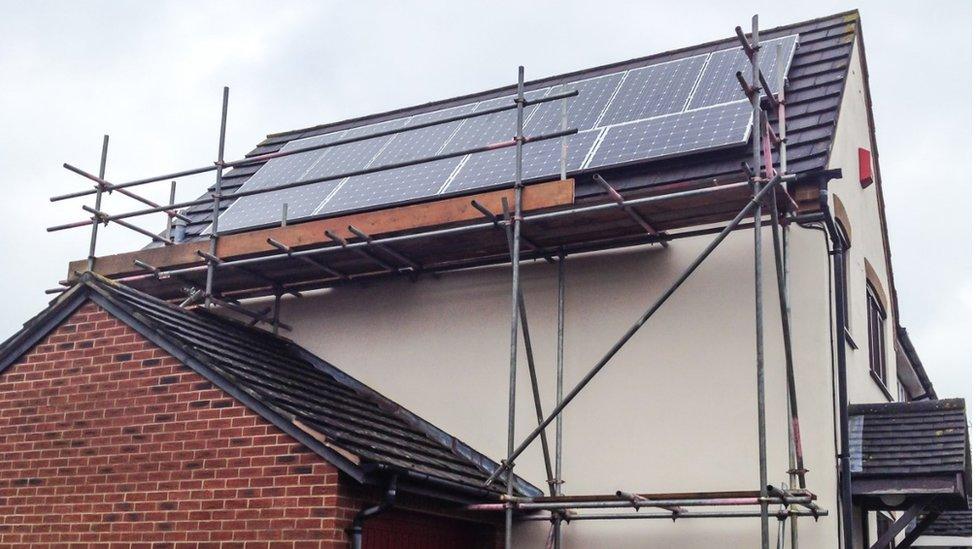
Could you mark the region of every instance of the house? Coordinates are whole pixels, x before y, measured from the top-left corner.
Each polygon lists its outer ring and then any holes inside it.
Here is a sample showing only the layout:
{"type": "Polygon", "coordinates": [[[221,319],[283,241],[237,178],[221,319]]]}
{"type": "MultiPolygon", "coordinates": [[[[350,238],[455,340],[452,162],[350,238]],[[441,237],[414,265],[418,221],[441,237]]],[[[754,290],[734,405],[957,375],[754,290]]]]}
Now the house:
{"type": "MultiPolygon", "coordinates": [[[[17,405],[0,450],[21,465],[0,496],[15,499],[12,541],[157,541],[161,523],[181,542],[256,541],[306,528],[293,542],[357,543],[353,522],[364,527],[363,547],[405,546],[632,547],[765,547],[790,537],[810,547],[907,547],[950,513],[967,508],[972,473],[962,401],[939,399],[900,320],[891,264],[861,22],[856,11],[761,31],[759,46],[747,35],[489,91],[371,116],[271,135],[243,159],[190,171],[217,171],[216,184],[197,201],[150,207],[138,214],[170,211],[172,225],[146,249],[72,262],[64,294],[1,350],[0,400],[20,401],[32,381],[49,401],[17,405]],[[189,483],[148,490],[154,471],[110,472],[91,496],[98,511],[80,513],[43,479],[72,485],[98,467],[164,465],[145,451],[161,413],[164,432],[193,442],[192,452],[229,447],[227,457],[184,454],[189,483]],[[261,444],[264,469],[237,490],[306,484],[316,503],[288,502],[285,529],[257,510],[243,526],[227,507],[248,496],[203,487],[261,444]],[[109,421],[85,435],[36,418],[78,405],[109,421]],[[125,457],[80,473],[86,440],[102,438],[125,457]],[[111,365],[108,379],[97,381],[65,361],[94,353],[111,365]],[[54,456],[26,444],[20,424],[46,444],[68,444],[54,456]],[[98,334],[100,321],[134,347],[130,355],[98,334]],[[263,434],[235,444],[237,416],[263,434]],[[162,409],[136,416],[126,411],[130,398],[162,409]],[[124,489],[136,509],[98,500],[124,489]],[[197,406],[210,422],[231,418],[227,433],[196,420],[197,406]],[[188,415],[166,418],[170,394],[188,415]],[[184,496],[200,508],[161,508],[184,496]],[[39,494],[51,498],[51,509],[27,503],[39,494]],[[96,319],[81,339],[69,329],[96,319]],[[219,401],[238,414],[211,411],[219,401]],[[769,81],[747,80],[754,67],[769,81]],[[57,346],[90,344],[90,352],[57,346]]],[[[97,195],[171,177],[116,183],[76,170],[97,183],[97,195]]],[[[276,514],[289,490],[256,498],[276,514]]],[[[89,226],[127,219],[96,210],[89,226]]]]}

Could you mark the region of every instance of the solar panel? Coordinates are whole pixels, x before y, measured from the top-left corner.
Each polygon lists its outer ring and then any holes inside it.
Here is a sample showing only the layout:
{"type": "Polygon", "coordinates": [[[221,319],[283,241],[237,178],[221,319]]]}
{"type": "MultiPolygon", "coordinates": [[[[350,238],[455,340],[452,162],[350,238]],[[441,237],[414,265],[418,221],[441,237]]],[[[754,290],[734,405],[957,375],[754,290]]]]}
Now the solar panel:
{"type": "MultiPolygon", "coordinates": [[[[751,81],[751,64],[741,48],[732,48],[711,54],[702,76],[701,80],[689,105],[691,109],[739,100],[744,96],[735,75],[736,71],[741,71],[747,81],[751,81]]],[[[782,80],[782,74],[774,75],[777,45],[782,47],[783,67],[787,68],[797,41],[796,34],[786,37],[762,42],[759,54],[759,65],[773,91],[778,93],[782,80]]]]}
{"type": "MultiPolygon", "coordinates": [[[[221,231],[261,225],[280,221],[283,203],[288,203],[290,208],[304,196],[306,187],[295,188],[243,197],[238,199],[221,215],[219,227],[221,231]]],[[[311,151],[270,160],[250,178],[242,188],[247,189],[261,189],[273,187],[282,183],[309,179],[306,175],[310,168],[321,158],[321,151],[311,151]]],[[[287,151],[332,142],[344,138],[346,132],[338,132],[289,142],[280,150],[287,151]]],[[[294,217],[294,212],[290,212],[289,217],[294,217]]]]}
{"type": "Polygon", "coordinates": [[[693,57],[632,70],[627,73],[621,87],[601,121],[601,125],[605,126],[683,111],[708,57],[708,55],[700,55],[693,57]]]}
{"type": "MultiPolygon", "coordinates": [[[[435,195],[460,162],[459,157],[436,162],[417,165],[350,178],[318,207],[315,214],[357,209],[381,204],[402,202],[435,195]]],[[[465,121],[457,121],[439,125],[427,127],[396,134],[390,142],[374,159],[372,166],[385,166],[435,155],[440,153],[450,138],[465,121]]],[[[457,108],[412,118],[406,127],[471,112],[472,105],[457,108]]]]}
{"type": "MultiPolygon", "coordinates": [[[[567,172],[573,173],[743,144],[748,140],[753,115],[734,75],[738,69],[748,77],[749,61],[738,47],[558,84],[526,92],[528,100],[577,89],[578,96],[566,99],[568,126],[580,132],[567,138],[567,172]]],[[[449,194],[510,185],[515,177],[514,146],[486,152],[239,198],[220,218],[220,229],[230,231],[280,222],[282,203],[287,203],[290,220],[403,203],[449,194]]],[[[510,143],[515,133],[516,115],[515,109],[270,160],[241,187],[243,191],[332,176],[496,144],[510,143]]],[[[419,125],[458,115],[510,105],[515,97],[510,95],[289,142],[283,151],[419,125]]],[[[523,158],[523,179],[529,181],[559,176],[562,144],[559,139],[526,143],[523,158]]],[[[794,35],[762,42],[758,61],[774,90],[778,92],[799,38],[794,35]],[[773,75],[778,45],[784,57],[782,74],[773,75]]],[[[525,135],[534,136],[561,131],[563,100],[527,106],[524,115],[525,135]]]]}
{"type": "Polygon", "coordinates": [[[591,168],[625,164],[650,158],[659,158],[678,155],[700,150],[713,149],[745,142],[748,136],[753,109],[747,100],[608,127],[599,146],[586,167],[591,168]]]}
{"type": "MultiPolygon", "coordinates": [[[[509,184],[515,180],[515,149],[511,147],[470,156],[457,174],[444,189],[444,193],[449,193],[509,184]]],[[[557,139],[545,141],[527,143],[523,149],[523,180],[528,181],[544,177],[556,176],[560,173],[561,151],[561,142],[557,139]]],[[[584,160],[599,135],[598,131],[587,131],[568,137],[567,172],[578,171],[582,166],[584,160]]]]}
{"type": "MultiPolygon", "coordinates": [[[[613,74],[571,83],[563,87],[554,87],[554,93],[568,92],[572,90],[578,91],[578,96],[568,100],[567,109],[568,128],[576,128],[581,131],[589,130],[596,126],[602,114],[620,83],[624,79],[625,73],[619,72],[613,74]]],[[[562,130],[562,108],[561,101],[552,101],[538,106],[538,110],[526,124],[525,131],[526,135],[537,135],[556,132],[562,130]]]]}

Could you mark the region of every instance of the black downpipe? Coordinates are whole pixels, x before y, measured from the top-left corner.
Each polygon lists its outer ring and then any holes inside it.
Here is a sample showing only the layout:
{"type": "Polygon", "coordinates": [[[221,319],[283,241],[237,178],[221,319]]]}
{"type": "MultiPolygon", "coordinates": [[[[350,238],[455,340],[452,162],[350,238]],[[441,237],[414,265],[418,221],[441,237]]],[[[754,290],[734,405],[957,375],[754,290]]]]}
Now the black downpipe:
{"type": "Polygon", "coordinates": [[[842,510],[841,514],[844,549],[853,549],[853,506],[850,463],[850,453],[847,374],[845,338],[840,335],[844,333],[846,322],[846,311],[844,305],[844,294],[847,290],[843,281],[844,257],[846,250],[838,233],[830,207],[826,181],[822,181],[819,195],[819,201],[824,223],[831,241],[831,249],[828,253],[831,257],[834,282],[835,333],[839,336],[835,338],[838,384],[838,399],[841,447],[839,456],[841,472],[840,482],[842,510]]]}
{"type": "Polygon", "coordinates": [[[397,492],[397,476],[393,475],[390,479],[383,501],[377,505],[365,508],[358,512],[354,518],[351,529],[352,541],[352,549],[361,549],[362,545],[363,524],[368,519],[384,512],[393,507],[395,503],[397,492]]]}

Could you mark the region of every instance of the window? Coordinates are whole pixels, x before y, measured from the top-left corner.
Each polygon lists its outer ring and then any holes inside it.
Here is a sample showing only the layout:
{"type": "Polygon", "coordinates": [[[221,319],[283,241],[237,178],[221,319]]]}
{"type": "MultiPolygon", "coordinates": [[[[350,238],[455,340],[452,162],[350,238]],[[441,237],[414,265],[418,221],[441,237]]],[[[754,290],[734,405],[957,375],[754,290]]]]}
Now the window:
{"type": "MultiPolygon", "coordinates": [[[[877,535],[879,539],[882,534],[892,527],[893,523],[892,519],[886,515],[880,512],[876,512],[877,524],[877,535]]],[[[895,542],[893,540],[884,546],[887,549],[895,549],[895,542]]]]}
{"type": "Polygon", "coordinates": [[[867,287],[868,344],[870,365],[871,371],[882,386],[886,386],[887,381],[886,372],[885,322],[886,314],[877,293],[869,281],[867,287]]]}
{"type": "Polygon", "coordinates": [[[839,219],[835,219],[839,238],[842,249],[842,263],[840,287],[835,291],[839,292],[843,304],[844,316],[844,326],[847,338],[850,342],[850,315],[848,283],[849,277],[850,239],[844,226],[839,219]]]}

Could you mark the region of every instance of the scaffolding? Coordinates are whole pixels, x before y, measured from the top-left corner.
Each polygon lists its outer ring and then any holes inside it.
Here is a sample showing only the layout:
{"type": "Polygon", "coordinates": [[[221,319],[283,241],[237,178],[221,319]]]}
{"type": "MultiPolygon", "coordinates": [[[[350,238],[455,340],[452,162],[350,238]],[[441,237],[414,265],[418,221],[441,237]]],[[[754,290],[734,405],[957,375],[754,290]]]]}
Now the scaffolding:
{"type": "MultiPolygon", "coordinates": [[[[754,15],[750,34],[736,27],[738,42],[750,62],[751,75],[735,74],[753,109],[752,162],[743,164],[739,181],[626,198],[599,173],[593,175],[609,201],[524,212],[523,147],[532,142],[561,139],[560,178],[566,180],[567,139],[578,131],[568,127],[567,105],[579,92],[564,89],[535,100],[526,100],[524,70],[520,66],[513,104],[386,131],[228,161],[225,152],[229,90],[224,87],[216,160],[210,165],[122,183],[111,183],[105,178],[109,136],[103,138],[98,176],[66,163],[63,167],[95,183],[92,189],[51,197],[52,202],[95,195],[94,207],[82,206],[91,218],[52,227],[48,231],[91,227],[86,269],[97,270],[96,246],[99,226],[112,223],[136,232],[167,248],[176,244],[172,234],[178,222],[192,222],[185,208],[209,206],[212,223],[207,250],[195,250],[199,263],[191,265],[153,265],[135,258],[136,273],[115,278],[124,284],[175,283],[185,293],[176,300],[182,307],[222,308],[249,318],[252,324],[266,323],[274,333],[291,328],[280,320],[281,299],[286,293],[300,298],[304,292],[379,276],[417,276],[492,264],[511,264],[511,310],[508,383],[507,454],[485,483],[505,482],[505,494],[495,502],[467,505],[469,511],[504,514],[505,548],[511,548],[514,521],[551,521],[549,545],[558,548],[562,545],[563,525],[574,521],[652,519],[760,518],[761,548],[770,547],[769,519],[778,519],[777,547],[786,547],[786,524],[790,526],[791,547],[798,547],[797,518],[826,516],[814,493],[807,489],[796,394],[788,295],[786,225],[798,219],[787,214],[797,207],[785,186],[797,179],[787,171],[785,56],[778,46],[774,74],[783,79],[775,93],[759,66],[759,17],[754,15]],[[757,403],[758,489],[745,491],[654,494],[617,491],[609,494],[563,495],[563,411],[734,230],[754,231],[755,342],[757,403]],[[352,239],[327,230],[325,242],[297,248],[268,236],[267,253],[226,259],[218,254],[222,234],[218,225],[223,201],[502,149],[514,148],[515,166],[511,198],[502,196],[499,207],[473,199],[469,203],[483,218],[472,222],[378,237],[349,224],[352,239]],[[564,390],[565,260],[569,255],[624,246],[656,244],[666,246],[674,239],[712,235],[706,247],[576,384],[564,390]],[[513,139],[455,152],[223,195],[224,170],[258,165],[271,160],[359,141],[514,110],[516,123],[513,139]],[[769,481],[767,453],[766,364],[764,353],[762,228],[770,228],[785,356],[789,459],[787,483],[777,486],[769,481]],[[556,404],[549,413],[544,412],[520,276],[520,263],[540,259],[557,264],[556,404]],[[657,227],[640,208],[691,200],[707,201],[717,197],[742,199],[738,207],[723,218],[725,224],[673,232],[657,227]],[[598,234],[546,246],[526,234],[525,227],[549,227],[587,217],[611,215],[626,221],[637,233],[617,238],[598,234]],[[471,236],[486,238],[502,233],[504,251],[455,257],[439,262],[421,261],[404,250],[403,246],[471,236]],[[536,439],[540,440],[547,479],[547,495],[525,498],[514,494],[515,462],[536,439]],[[516,441],[516,385],[520,342],[526,356],[536,422],[528,436],[516,441]],[[533,136],[524,135],[525,107],[560,100],[563,125],[559,131],[533,136]],[[216,176],[209,198],[176,202],[176,179],[213,172],[216,176]],[[146,208],[114,215],[103,210],[103,196],[113,191],[138,201],[146,208]],[[169,201],[162,205],[133,193],[131,187],[170,181],[169,201]],[[271,264],[312,270],[321,277],[290,282],[275,275],[271,264]],[[165,231],[158,234],[130,223],[130,218],[163,213],[167,219],[165,231]],[[328,256],[355,257],[364,267],[354,271],[330,262],[328,256]],[[248,280],[245,290],[223,291],[222,282],[232,276],[248,280]],[[273,296],[272,306],[253,310],[240,299],[273,296]],[[547,430],[554,423],[555,443],[550,445],[547,430]],[[603,512],[631,508],[634,512],[603,512]],[[779,124],[774,130],[771,113],[779,124]]],[[[702,215],[689,225],[716,225],[715,216],[702,215]]],[[[70,277],[48,293],[62,292],[71,285],[70,277]]],[[[283,204],[281,225],[288,226],[287,204],[283,204]]]]}

